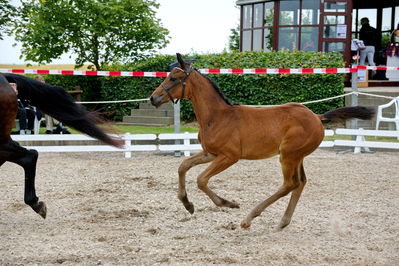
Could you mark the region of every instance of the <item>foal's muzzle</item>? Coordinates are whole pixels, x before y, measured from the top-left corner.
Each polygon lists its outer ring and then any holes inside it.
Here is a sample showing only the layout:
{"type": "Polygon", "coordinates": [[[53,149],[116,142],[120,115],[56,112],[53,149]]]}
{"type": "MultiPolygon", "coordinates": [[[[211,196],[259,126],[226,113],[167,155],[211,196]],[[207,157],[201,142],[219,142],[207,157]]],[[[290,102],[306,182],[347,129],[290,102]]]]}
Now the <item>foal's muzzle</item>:
{"type": "Polygon", "coordinates": [[[164,96],[151,96],[150,99],[151,104],[156,107],[159,107],[161,104],[163,97],[164,96]]]}

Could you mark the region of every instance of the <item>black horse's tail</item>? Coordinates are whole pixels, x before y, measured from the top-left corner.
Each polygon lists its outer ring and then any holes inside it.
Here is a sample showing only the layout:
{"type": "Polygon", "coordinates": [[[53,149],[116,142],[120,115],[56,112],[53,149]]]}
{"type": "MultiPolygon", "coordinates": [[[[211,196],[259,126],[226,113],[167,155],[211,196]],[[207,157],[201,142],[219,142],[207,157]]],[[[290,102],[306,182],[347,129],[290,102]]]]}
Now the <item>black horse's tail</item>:
{"type": "Polygon", "coordinates": [[[107,122],[95,113],[89,112],[75,102],[73,98],[62,88],[54,86],[54,87],[46,91],[45,97],[41,98],[32,99],[32,104],[38,107],[43,112],[60,121],[66,125],[95,138],[100,140],[105,143],[117,147],[121,147],[124,143],[119,139],[115,138],[105,133],[106,131],[111,132],[112,130],[109,126],[101,128],[96,125],[99,124],[104,124],[107,122]]]}
{"type": "Polygon", "coordinates": [[[30,101],[31,104],[39,109],[43,112],[58,120],[64,124],[112,146],[120,147],[124,144],[122,140],[106,134],[106,132],[113,133],[117,131],[105,123],[107,122],[97,114],[86,110],[80,105],[77,104],[73,98],[64,88],[40,82],[36,80],[28,78],[24,76],[12,74],[4,74],[9,82],[16,82],[19,95],[24,98],[30,101]],[[98,127],[97,124],[102,124],[106,126],[103,127],[98,127]]]}
{"type": "Polygon", "coordinates": [[[343,121],[350,119],[356,118],[365,120],[369,120],[373,118],[375,114],[375,109],[371,107],[358,106],[354,106],[352,107],[344,107],[329,111],[328,111],[322,115],[319,116],[321,120],[343,121]]]}

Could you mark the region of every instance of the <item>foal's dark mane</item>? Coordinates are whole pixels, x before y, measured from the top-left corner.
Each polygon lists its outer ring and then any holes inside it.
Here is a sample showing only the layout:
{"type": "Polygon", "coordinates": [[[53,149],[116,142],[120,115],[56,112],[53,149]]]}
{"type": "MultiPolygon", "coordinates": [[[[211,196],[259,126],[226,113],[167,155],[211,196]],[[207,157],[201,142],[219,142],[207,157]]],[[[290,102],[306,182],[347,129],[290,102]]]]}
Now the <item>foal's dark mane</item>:
{"type": "Polygon", "coordinates": [[[197,70],[198,73],[202,76],[209,81],[212,86],[219,95],[226,103],[227,104],[231,106],[235,105],[239,105],[237,104],[232,104],[225,96],[221,91],[217,84],[212,80],[206,76],[201,73],[197,70]]]}

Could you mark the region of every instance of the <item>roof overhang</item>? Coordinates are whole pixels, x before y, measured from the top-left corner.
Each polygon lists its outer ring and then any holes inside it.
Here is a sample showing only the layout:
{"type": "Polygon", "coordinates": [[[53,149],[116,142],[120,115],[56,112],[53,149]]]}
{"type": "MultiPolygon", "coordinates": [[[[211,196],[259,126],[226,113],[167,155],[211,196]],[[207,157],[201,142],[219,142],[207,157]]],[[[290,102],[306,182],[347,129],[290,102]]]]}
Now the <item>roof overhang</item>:
{"type": "MultiPolygon", "coordinates": [[[[379,1],[373,0],[347,0],[347,2],[352,1],[354,4],[354,8],[358,8],[362,9],[369,8],[375,8],[382,7],[382,8],[386,7],[395,6],[399,6],[399,0],[377,0],[379,1]]],[[[237,0],[235,5],[241,5],[266,2],[265,1],[267,0],[237,0]]],[[[277,1],[279,0],[275,0],[273,1],[277,1]]]]}
{"type": "Polygon", "coordinates": [[[265,2],[265,0],[261,1],[263,0],[237,0],[236,3],[236,5],[252,4],[254,3],[265,2]]]}

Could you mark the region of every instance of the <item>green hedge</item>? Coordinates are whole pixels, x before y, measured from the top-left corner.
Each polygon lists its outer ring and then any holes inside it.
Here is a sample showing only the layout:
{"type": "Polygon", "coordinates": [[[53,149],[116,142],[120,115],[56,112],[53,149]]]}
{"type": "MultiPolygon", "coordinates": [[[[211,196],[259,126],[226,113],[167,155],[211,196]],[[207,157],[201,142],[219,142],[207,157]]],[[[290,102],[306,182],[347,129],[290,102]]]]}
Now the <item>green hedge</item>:
{"type": "MultiPolygon", "coordinates": [[[[221,74],[208,76],[218,84],[218,85],[227,98],[234,103],[257,105],[271,105],[289,102],[301,102],[325,98],[342,94],[344,87],[344,74],[311,74],[303,75],[295,74],[269,75],[265,74],[229,75],[221,74]]],[[[277,51],[279,52],[241,52],[201,55],[192,55],[184,56],[185,60],[192,59],[196,60],[193,66],[197,68],[333,68],[345,66],[340,53],[334,53],[277,51]]],[[[145,98],[149,97],[153,90],[162,82],[164,78],[138,77],[123,77],[47,76],[47,82],[63,86],[72,89],[78,85],[84,90],[84,100],[119,100],[145,98]]],[[[122,71],[146,71],[150,72],[167,71],[170,64],[176,61],[176,56],[157,56],[127,65],[113,65],[108,67],[109,70],[122,71]]],[[[101,106],[100,111],[107,111],[116,112],[114,117],[117,121],[124,115],[129,114],[132,108],[137,108],[139,103],[127,103],[125,104],[108,104],[101,106]]],[[[343,105],[343,98],[330,101],[308,105],[315,113],[321,113],[339,107],[343,105]]],[[[194,115],[190,102],[182,100],[182,120],[194,120],[194,115]]]]}

